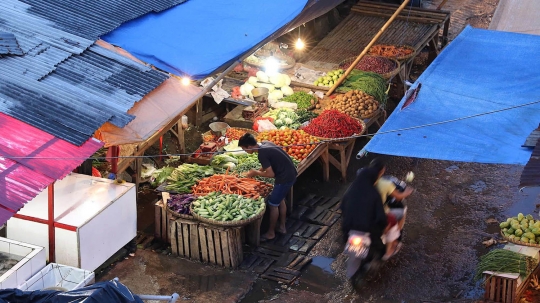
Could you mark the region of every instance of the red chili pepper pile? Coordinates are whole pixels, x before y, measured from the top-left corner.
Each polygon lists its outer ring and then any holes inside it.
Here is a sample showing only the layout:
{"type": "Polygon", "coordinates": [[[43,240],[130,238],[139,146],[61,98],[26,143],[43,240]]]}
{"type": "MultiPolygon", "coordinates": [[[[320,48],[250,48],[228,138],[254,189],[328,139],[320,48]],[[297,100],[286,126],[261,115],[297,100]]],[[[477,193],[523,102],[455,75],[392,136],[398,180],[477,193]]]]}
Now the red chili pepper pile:
{"type": "MultiPolygon", "coordinates": [[[[371,56],[364,56],[360,61],[355,68],[364,71],[370,72],[374,72],[380,74],[384,74],[393,71],[396,67],[394,62],[388,59],[383,57],[371,56]]],[[[354,62],[350,62],[345,64],[340,65],[340,68],[347,69],[354,62]]]]}
{"type": "Polygon", "coordinates": [[[311,135],[324,138],[342,138],[362,133],[363,127],[359,121],[347,115],[336,110],[324,110],[318,117],[313,119],[303,130],[311,135]]]}

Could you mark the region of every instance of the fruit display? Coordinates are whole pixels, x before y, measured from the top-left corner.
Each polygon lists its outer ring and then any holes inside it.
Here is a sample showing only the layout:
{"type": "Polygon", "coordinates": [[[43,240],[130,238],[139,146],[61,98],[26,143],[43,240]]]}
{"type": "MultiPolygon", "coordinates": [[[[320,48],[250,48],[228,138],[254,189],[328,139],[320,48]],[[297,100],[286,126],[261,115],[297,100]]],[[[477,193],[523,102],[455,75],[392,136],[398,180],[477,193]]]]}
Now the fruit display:
{"type": "Polygon", "coordinates": [[[243,197],[243,196],[235,194],[224,194],[217,192],[213,192],[207,195],[199,197],[192,204],[192,212],[202,217],[219,221],[236,221],[249,219],[264,212],[266,206],[263,197],[255,199],[243,197]]]}
{"type": "Polygon", "coordinates": [[[269,141],[279,146],[282,146],[287,153],[293,158],[299,161],[301,161],[307,157],[316,147],[320,140],[310,135],[302,130],[297,130],[285,129],[283,130],[274,130],[260,133],[257,138],[258,142],[265,141],[269,141]]]}
{"type": "Polygon", "coordinates": [[[340,94],[335,97],[332,103],[329,104],[328,109],[334,109],[347,114],[352,117],[357,117],[361,118],[370,116],[379,108],[379,104],[373,96],[367,94],[362,91],[358,90],[352,90],[344,94],[340,94]]]}
{"type": "Polygon", "coordinates": [[[534,220],[533,216],[529,214],[525,216],[521,212],[517,216],[509,218],[504,222],[500,223],[500,227],[502,232],[504,236],[511,240],[516,241],[532,244],[540,244],[540,220],[534,220]]]}
{"type": "Polygon", "coordinates": [[[332,87],[337,80],[343,75],[344,71],[343,69],[336,69],[338,70],[333,70],[329,72],[324,76],[320,77],[315,81],[314,81],[313,85],[317,86],[326,87],[332,87]]]}

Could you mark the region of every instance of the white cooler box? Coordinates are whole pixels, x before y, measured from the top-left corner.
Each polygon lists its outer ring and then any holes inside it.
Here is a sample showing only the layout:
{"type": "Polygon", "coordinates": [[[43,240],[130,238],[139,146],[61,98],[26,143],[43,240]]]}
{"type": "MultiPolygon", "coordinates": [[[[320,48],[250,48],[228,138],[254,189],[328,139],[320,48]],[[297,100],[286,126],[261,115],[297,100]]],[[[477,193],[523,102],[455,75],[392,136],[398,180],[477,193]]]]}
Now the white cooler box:
{"type": "Polygon", "coordinates": [[[91,284],[95,283],[95,275],[93,272],[73,267],[52,263],[50,263],[45,267],[17,288],[26,291],[32,291],[41,290],[54,287],[55,288],[62,288],[68,291],[79,289],[91,284]]]}

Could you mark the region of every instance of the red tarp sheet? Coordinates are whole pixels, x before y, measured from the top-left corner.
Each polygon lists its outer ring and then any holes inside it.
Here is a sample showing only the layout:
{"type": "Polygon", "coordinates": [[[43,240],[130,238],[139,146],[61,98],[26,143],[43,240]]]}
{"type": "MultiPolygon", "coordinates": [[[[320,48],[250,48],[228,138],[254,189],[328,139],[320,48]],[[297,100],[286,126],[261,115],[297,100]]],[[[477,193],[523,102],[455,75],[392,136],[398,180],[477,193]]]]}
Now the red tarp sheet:
{"type": "Polygon", "coordinates": [[[0,113],[0,171],[0,224],[4,224],[8,219],[26,203],[31,200],[55,180],[63,178],[104,144],[96,139],[92,138],[79,147],[57,138],[52,135],[4,114],[0,113]]]}

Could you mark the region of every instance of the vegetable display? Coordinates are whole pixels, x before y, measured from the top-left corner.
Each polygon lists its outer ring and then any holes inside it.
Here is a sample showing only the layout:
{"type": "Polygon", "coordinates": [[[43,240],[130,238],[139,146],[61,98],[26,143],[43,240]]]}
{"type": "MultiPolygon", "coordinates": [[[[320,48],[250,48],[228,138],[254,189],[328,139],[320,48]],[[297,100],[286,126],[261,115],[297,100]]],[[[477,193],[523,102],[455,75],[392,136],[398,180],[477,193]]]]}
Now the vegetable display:
{"type": "Polygon", "coordinates": [[[294,110],[285,108],[278,109],[274,109],[270,111],[263,115],[263,117],[269,117],[273,119],[273,124],[279,129],[284,129],[288,128],[292,129],[296,129],[301,126],[298,120],[298,116],[294,110]]]}
{"type": "Polygon", "coordinates": [[[270,141],[279,146],[282,146],[287,153],[295,160],[301,161],[307,157],[311,151],[315,149],[320,139],[318,139],[301,130],[296,130],[287,129],[283,130],[276,130],[260,133],[258,137],[259,142],[265,140],[270,141]]]}
{"type": "Polygon", "coordinates": [[[324,110],[319,116],[311,121],[308,126],[302,128],[305,132],[314,136],[325,138],[342,138],[351,136],[356,134],[360,134],[364,131],[363,126],[358,120],[351,117],[336,110],[324,110]]]}
{"type": "Polygon", "coordinates": [[[166,189],[172,191],[179,193],[190,193],[192,186],[196,184],[197,181],[205,177],[213,175],[215,173],[212,167],[208,166],[200,166],[197,164],[189,164],[185,163],[174,169],[170,175],[167,179],[167,184],[166,189]]]}
{"type": "Polygon", "coordinates": [[[214,192],[220,192],[226,194],[236,194],[251,198],[265,197],[271,192],[273,185],[250,178],[240,178],[234,175],[222,174],[217,174],[200,180],[196,184],[192,189],[194,194],[205,195],[214,192]]]}
{"type": "Polygon", "coordinates": [[[202,217],[219,221],[236,221],[249,219],[259,214],[265,210],[265,205],[264,198],[251,199],[234,194],[224,194],[216,192],[213,192],[205,196],[199,197],[196,201],[192,202],[192,212],[202,217]]]}
{"type": "Polygon", "coordinates": [[[227,128],[225,137],[226,136],[229,140],[239,140],[246,132],[246,131],[241,129],[235,128],[227,128]]]}
{"type": "Polygon", "coordinates": [[[504,222],[500,223],[500,227],[502,232],[504,236],[512,240],[532,244],[540,244],[540,220],[534,220],[533,216],[529,214],[525,216],[521,212],[516,216],[508,219],[504,222]]]}
{"type": "Polygon", "coordinates": [[[371,55],[375,55],[387,57],[392,58],[402,58],[408,56],[414,52],[413,48],[403,46],[387,45],[374,45],[369,49],[368,54],[371,55]]]}
{"type": "Polygon", "coordinates": [[[156,187],[165,182],[175,168],[167,166],[160,169],[155,170],[152,174],[151,179],[151,185],[155,187],[156,187]]]}
{"type": "Polygon", "coordinates": [[[179,194],[177,195],[171,195],[169,199],[167,201],[167,206],[172,210],[180,214],[190,214],[190,206],[193,201],[197,198],[195,195],[189,194],[179,194]]]}
{"type": "Polygon", "coordinates": [[[320,77],[315,81],[314,81],[313,85],[317,86],[328,87],[332,87],[336,81],[340,78],[344,71],[343,69],[336,69],[338,70],[333,70],[329,72],[324,76],[320,77]]]}
{"type": "Polygon", "coordinates": [[[329,109],[334,109],[347,114],[352,117],[366,117],[371,115],[378,109],[379,105],[377,101],[370,95],[358,90],[354,90],[342,95],[337,95],[333,101],[329,106],[329,109]]]}
{"type": "MultiPolygon", "coordinates": [[[[356,66],[355,68],[363,71],[374,72],[380,74],[385,74],[391,72],[397,68],[396,63],[391,60],[384,57],[376,56],[364,56],[356,66]]],[[[345,69],[349,68],[353,62],[352,61],[347,63],[340,65],[340,68],[345,69]]]]}
{"type": "Polygon", "coordinates": [[[238,91],[241,95],[249,98],[254,99],[251,91],[255,88],[260,87],[264,87],[269,90],[269,94],[268,99],[273,101],[277,101],[285,96],[291,95],[293,92],[292,88],[289,87],[291,81],[290,77],[286,74],[278,73],[270,76],[262,71],[258,71],[255,76],[250,76],[247,81],[247,82],[240,86],[238,91]]]}
{"type": "Polygon", "coordinates": [[[495,249],[481,257],[476,269],[475,280],[481,279],[484,271],[511,273],[518,273],[523,276],[529,275],[534,269],[538,263],[538,261],[531,257],[505,249],[495,249]]]}
{"type": "Polygon", "coordinates": [[[386,92],[387,84],[385,79],[377,73],[360,71],[361,70],[352,70],[350,74],[342,84],[336,91],[340,93],[345,93],[352,90],[360,90],[374,97],[378,101],[383,104],[386,102],[387,96],[386,92]]]}
{"type": "Polygon", "coordinates": [[[287,102],[296,103],[299,110],[300,109],[306,109],[314,106],[317,102],[317,97],[313,95],[307,93],[303,91],[297,91],[299,92],[295,92],[291,95],[284,98],[283,97],[283,101],[287,102]]]}
{"type": "Polygon", "coordinates": [[[308,110],[299,110],[295,112],[298,116],[297,122],[301,124],[305,122],[309,121],[318,116],[318,114],[308,110]]]}

